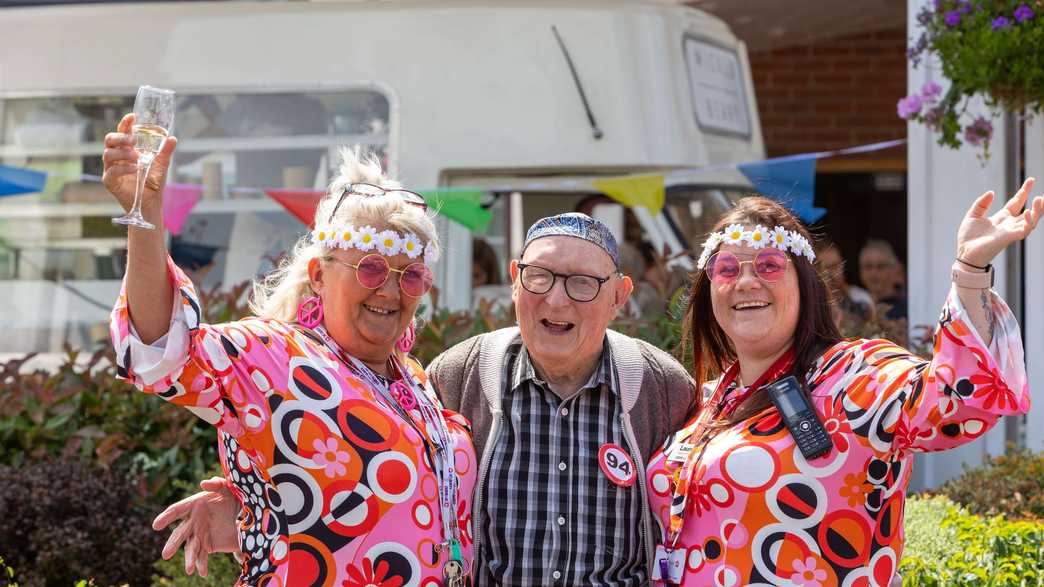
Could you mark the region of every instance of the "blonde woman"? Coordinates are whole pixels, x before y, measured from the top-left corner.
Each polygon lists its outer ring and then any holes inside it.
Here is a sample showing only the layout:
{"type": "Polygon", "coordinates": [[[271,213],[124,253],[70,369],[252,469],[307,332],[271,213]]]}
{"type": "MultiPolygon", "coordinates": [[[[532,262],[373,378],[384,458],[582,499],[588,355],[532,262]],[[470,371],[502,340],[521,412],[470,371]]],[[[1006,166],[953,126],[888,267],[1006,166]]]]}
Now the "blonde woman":
{"type": "MultiPolygon", "coordinates": [[[[463,418],[442,409],[418,364],[405,356],[412,342],[413,319],[421,297],[430,289],[439,243],[423,198],[384,176],[377,161],[346,150],[340,172],[317,209],[316,228],[300,240],[283,266],[256,284],[251,306],[257,316],[222,325],[200,324],[200,306],[190,281],[168,257],[162,231],[129,229],[127,278],[112,315],[112,337],[117,350],[119,372],[145,391],[189,410],[218,429],[226,478],[241,505],[237,537],[244,561],[239,584],[406,585],[463,584],[472,559],[468,517],[475,478],[475,453],[463,418]]],[[[133,115],[127,115],[106,139],[104,185],[128,209],[134,193],[133,115]]],[[[150,222],[162,227],[161,192],[176,140],[171,137],[153,164],[143,199],[143,213],[150,222]]],[[[186,567],[213,545],[200,544],[207,538],[195,532],[187,538],[186,567]]]]}

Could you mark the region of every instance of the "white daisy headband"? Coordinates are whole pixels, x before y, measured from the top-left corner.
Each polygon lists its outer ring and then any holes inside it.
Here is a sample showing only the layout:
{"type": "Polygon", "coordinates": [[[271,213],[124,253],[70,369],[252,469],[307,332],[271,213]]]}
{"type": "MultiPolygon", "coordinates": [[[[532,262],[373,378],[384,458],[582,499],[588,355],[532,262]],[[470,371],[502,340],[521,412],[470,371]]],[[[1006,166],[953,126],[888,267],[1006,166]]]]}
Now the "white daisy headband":
{"type": "Polygon", "coordinates": [[[386,256],[394,256],[401,253],[414,260],[423,254],[423,263],[432,264],[438,260],[438,249],[422,242],[418,236],[412,233],[400,233],[393,230],[378,231],[372,226],[355,227],[351,225],[324,225],[315,227],[311,233],[312,242],[328,249],[357,249],[363,251],[374,251],[386,256]]]}
{"type": "Polygon", "coordinates": [[[710,257],[720,244],[745,245],[757,249],[771,246],[785,252],[789,251],[797,256],[804,256],[810,263],[815,261],[816,257],[812,246],[806,238],[797,231],[792,231],[780,226],[769,229],[761,225],[756,225],[752,230],[746,230],[742,224],[733,224],[728,226],[721,232],[711,234],[703,245],[703,251],[697,263],[698,269],[703,269],[710,257]]]}

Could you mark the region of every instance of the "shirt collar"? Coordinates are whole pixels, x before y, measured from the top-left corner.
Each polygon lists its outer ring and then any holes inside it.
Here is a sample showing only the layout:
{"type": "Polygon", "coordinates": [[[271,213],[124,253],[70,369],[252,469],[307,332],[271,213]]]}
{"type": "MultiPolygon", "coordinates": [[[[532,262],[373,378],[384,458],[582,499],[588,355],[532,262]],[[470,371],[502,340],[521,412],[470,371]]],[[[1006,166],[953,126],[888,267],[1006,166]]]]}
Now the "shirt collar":
{"type": "MultiPolygon", "coordinates": [[[[615,367],[609,347],[607,336],[603,342],[603,350],[597,367],[588,380],[581,388],[581,390],[601,387],[604,383],[614,394],[618,394],[616,379],[613,375],[615,367]]],[[[531,381],[541,386],[547,386],[545,382],[536,371],[524,344],[521,344],[518,355],[511,373],[511,382],[510,391],[517,389],[526,382],[531,381]]]]}

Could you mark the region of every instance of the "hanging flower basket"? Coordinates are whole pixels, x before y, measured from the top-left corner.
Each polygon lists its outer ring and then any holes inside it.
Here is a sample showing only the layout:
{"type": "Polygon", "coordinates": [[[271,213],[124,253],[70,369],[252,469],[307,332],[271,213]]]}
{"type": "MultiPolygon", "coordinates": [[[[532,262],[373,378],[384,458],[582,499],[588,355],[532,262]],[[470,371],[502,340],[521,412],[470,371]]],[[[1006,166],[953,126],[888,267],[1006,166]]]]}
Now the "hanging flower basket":
{"type": "Polygon", "coordinates": [[[935,0],[916,16],[924,31],[908,50],[908,56],[915,67],[928,54],[937,56],[943,75],[952,82],[945,96],[938,84],[928,83],[918,92],[900,99],[897,108],[899,117],[922,123],[939,134],[939,143],[956,149],[964,142],[982,148],[982,157],[986,159],[993,130],[989,118],[1006,113],[1032,112],[1039,115],[1044,105],[1044,0],[935,0]],[[989,114],[968,112],[968,100],[975,95],[983,96],[989,114]]]}

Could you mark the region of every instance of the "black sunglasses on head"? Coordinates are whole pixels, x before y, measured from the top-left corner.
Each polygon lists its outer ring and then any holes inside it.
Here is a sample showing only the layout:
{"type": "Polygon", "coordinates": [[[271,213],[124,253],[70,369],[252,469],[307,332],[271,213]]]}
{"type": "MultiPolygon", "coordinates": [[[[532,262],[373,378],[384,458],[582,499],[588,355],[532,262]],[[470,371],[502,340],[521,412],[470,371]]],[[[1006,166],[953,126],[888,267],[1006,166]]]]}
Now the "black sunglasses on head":
{"type": "Polygon", "coordinates": [[[418,193],[408,190],[396,188],[385,188],[377,185],[366,183],[354,183],[346,186],[333,210],[329,216],[328,223],[332,223],[334,216],[347,195],[359,195],[365,197],[369,197],[387,195],[394,195],[400,197],[406,203],[417,207],[426,212],[428,208],[426,201],[423,196],[418,193]]]}

